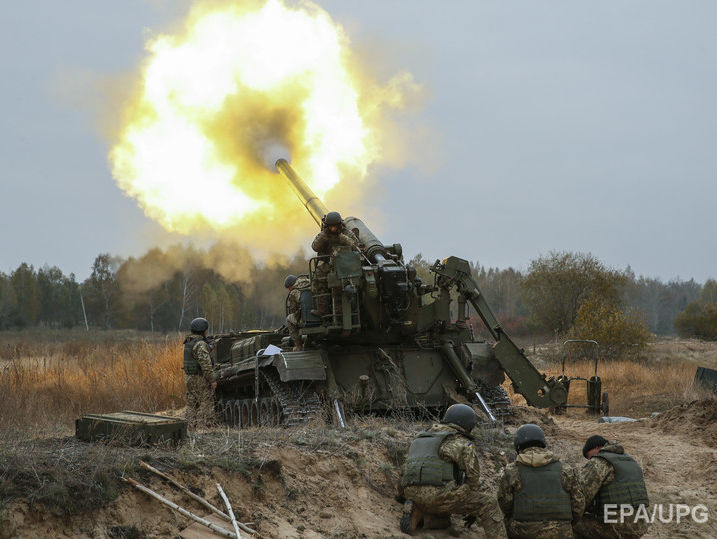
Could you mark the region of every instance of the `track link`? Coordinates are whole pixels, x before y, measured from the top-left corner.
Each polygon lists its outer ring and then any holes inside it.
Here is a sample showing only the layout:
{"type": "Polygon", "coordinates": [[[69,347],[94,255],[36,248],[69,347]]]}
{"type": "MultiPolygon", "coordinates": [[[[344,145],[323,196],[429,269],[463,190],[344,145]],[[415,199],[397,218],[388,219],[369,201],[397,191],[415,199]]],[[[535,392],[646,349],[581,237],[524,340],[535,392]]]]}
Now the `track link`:
{"type": "Polygon", "coordinates": [[[300,382],[282,382],[279,377],[278,373],[272,369],[262,369],[261,372],[269,387],[281,406],[283,425],[288,426],[294,426],[301,425],[321,416],[323,409],[320,399],[313,393],[307,397],[305,389],[300,382]]]}

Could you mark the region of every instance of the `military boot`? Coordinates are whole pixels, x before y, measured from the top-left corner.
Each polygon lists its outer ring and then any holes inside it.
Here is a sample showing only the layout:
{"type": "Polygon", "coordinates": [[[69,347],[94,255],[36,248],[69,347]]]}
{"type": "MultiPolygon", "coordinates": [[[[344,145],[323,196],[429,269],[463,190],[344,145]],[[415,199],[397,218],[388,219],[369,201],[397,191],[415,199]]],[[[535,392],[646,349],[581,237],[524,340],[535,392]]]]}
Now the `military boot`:
{"type": "Polygon", "coordinates": [[[422,527],[423,523],[423,514],[418,508],[412,500],[406,500],[404,503],[403,512],[400,521],[400,528],[402,532],[411,535],[418,529],[422,527]]]}

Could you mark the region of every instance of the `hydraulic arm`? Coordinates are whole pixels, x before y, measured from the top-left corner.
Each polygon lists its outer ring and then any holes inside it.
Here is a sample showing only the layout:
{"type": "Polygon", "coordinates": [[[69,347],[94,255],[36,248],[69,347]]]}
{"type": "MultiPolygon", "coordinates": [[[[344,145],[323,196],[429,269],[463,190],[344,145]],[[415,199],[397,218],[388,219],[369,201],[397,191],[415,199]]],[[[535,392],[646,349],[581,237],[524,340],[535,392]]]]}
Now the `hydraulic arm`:
{"type": "Polygon", "coordinates": [[[554,378],[546,379],[545,375],[539,372],[503,330],[501,325],[483,296],[471,275],[468,261],[454,257],[450,257],[442,263],[437,262],[431,269],[442,278],[445,286],[452,285],[456,287],[457,293],[471,304],[495,340],[494,353],[496,359],[511,380],[515,391],[525,397],[529,405],[542,408],[552,408],[567,403],[567,392],[563,384],[554,378]]]}

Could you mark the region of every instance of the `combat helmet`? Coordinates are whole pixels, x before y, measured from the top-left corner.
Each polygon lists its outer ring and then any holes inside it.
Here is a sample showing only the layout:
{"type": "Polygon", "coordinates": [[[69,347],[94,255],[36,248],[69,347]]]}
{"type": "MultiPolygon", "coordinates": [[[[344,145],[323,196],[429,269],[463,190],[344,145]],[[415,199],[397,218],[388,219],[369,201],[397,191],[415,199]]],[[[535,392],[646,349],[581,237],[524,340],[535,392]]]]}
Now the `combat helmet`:
{"type": "Polygon", "coordinates": [[[469,432],[475,427],[477,420],[476,412],[470,406],[463,404],[454,404],[447,409],[440,423],[452,423],[457,425],[467,432],[469,432]]]}
{"type": "Polygon", "coordinates": [[[532,424],[525,424],[516,431],[514,439],[514,446],[516,451],[518,452],[529,447],[546,447],[546,440],[544,432],[538,425],[532,424]]]}
{"type": "Polygon", "coordinates": [[[288,275],[285,279],[284,284],[285,288],[289,288],[295,284],[297,280],[297,276],[293,275],[288,275]]]}
{"type": "Polygon", "coordinates": [[[202,317],[197,318],[193,319],[190,325],[190,329],[192,333],[198,334],[202,334],[203,332],[207,331],[209,327],[209,323],[206,319],[202,317]]]}
{"type": "Polygon", "coordinates": [[[328,213],[324,218],[324,222],[325,226],[339,226],[343,223],[343,219],[339,213],[340,212],[332,211],[328,213]]]}

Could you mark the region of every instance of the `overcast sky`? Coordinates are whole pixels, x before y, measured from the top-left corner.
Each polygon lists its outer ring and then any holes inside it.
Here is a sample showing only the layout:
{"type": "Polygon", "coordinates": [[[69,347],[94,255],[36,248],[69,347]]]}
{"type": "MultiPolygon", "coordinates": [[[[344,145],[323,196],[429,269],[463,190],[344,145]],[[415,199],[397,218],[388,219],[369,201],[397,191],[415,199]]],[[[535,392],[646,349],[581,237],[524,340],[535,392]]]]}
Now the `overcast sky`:
{"type": "MultiPolygon", "coordinates": [[[[357,50],[385,50],[376,71],[386,76],[406,68],[427,90],[426,103],[407,120],[414,129],[430,131],[431,148],[400,170],[376,169],[382,189],[368,196],[380,218],[375,231],[385,243],[401,242],[409,257],[420,251],[429,259],[455,255],[491,266],[526,269],[531,259],[553,250],[588,251],[610,266],[665,280],[717,278],[717,31],[717,1],[701,1],[451,1],[334,1],[317,2],[345,27],[357,50]]],[[[110,175],[106,157],[108,143],[99,133],[96,111],[103,107],[97,81],[129,73],[141,62],[146,35],[170,28],[186,11],[189,1],[28,0],[0,3],[0,65],[2,69],[0,151],[2,191],[0,271],[10,272],[21,262],[55,265],[84,279],[96,254],[140,255],[153,245],[177,241],[145,217],[134,201],[124,196],[110,175]]]]}

